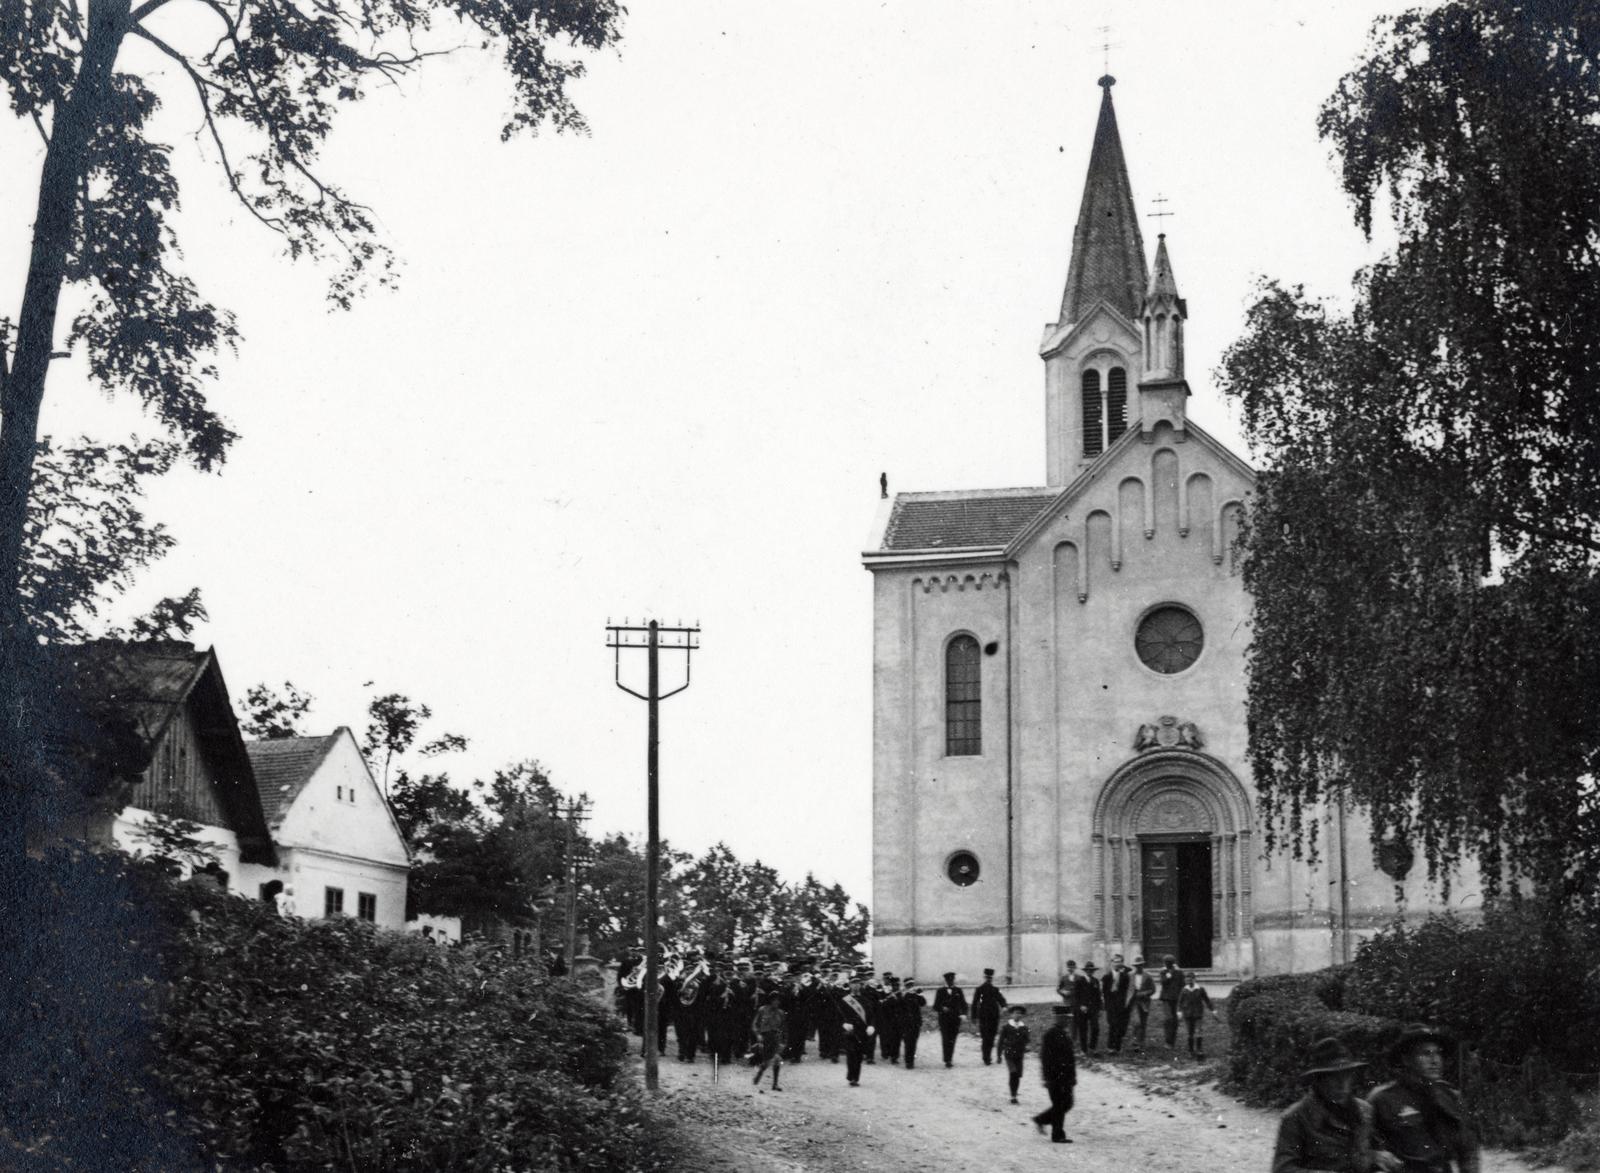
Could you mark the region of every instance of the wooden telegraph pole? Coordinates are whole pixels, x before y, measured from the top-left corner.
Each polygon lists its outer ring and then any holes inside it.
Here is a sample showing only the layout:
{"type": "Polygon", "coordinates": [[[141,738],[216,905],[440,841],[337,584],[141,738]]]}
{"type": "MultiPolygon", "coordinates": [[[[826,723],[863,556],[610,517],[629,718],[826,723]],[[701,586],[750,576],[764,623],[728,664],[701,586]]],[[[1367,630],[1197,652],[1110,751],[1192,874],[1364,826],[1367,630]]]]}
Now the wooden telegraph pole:
{"type": "Polygon", "coordinates": [[[656,1044],[658,1006],[656,998],[658,979],[657,935],[659,902],[658,880],[659,860],[659,702],[685,690],[689,686],[692,652],[698,649],[699,626],[662,627],[655,619],[642,626],[628,626],[626,619],[622,625],[607,624],[608,647],[614,649],[614,679],[618,688],[648,703],[647,754],[647,800],[646,905],[644,923],[645,976],[643,982],[643,1053],[646,1089],[654,1094],[658,1089],[658,1058],[656,1044]],[[647,688],[643,694],[623,684],[620,678],[620,652],[625,649],[641,649],[647,651],[647,688]],[[660,693],[659,657],[662,650],[684,652],[684,683],[669,692],[660,693]]]}

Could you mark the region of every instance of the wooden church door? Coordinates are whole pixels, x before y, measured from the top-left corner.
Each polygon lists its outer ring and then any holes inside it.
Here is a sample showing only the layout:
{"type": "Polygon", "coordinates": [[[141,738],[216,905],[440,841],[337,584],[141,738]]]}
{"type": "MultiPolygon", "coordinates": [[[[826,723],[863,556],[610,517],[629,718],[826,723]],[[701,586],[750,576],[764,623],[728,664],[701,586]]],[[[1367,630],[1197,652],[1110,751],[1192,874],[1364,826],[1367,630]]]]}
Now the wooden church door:
{"type": "Polygon", "coordinates": [[[1175,839],[1142,843],[1142,946],[1147,963],[1151,969],[1158,968],[1164,955],[1175,955],[1181,968],[1208,968],[1211,964],[1212,915],[1210,841],[1203,839],[1188,841],[1175,839]]]}

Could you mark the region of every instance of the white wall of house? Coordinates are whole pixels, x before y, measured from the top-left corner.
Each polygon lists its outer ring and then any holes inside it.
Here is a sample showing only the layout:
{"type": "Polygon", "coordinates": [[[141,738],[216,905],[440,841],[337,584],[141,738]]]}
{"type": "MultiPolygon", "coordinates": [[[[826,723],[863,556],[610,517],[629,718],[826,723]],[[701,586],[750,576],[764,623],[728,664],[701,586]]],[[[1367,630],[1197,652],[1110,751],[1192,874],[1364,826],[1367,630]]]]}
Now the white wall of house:
{"type": "MultiPolygon", "coordinates": [[[[271,871],[258,865],[241,864],[239,843],[234,832],[225,828],[207,824],[197,824],[196,839],[211,846],[215,850],[219,864],[228,875],[230,889],[237,889],[243,881],[243,873],[251,871],[271,871]]],[[[124,808],[111,820],[111,840],[117,848],[133,856],[143,856],[156,854],[141,835],[145,823],[155,817],[151,811],[130,806],[124,808]]],[[[253,886],[246,893],[253,895],[256,890],[253,886]]],[[[191,869],[184,868],[186,876],[191,869]]]]}
{"type": "Polygon", "coordinates": [[[240,885],[247,894],[256,896],[261,886],[275,879],[292,888],[295,915],[315,919],[329,912],[329,889],[337,889],[343,896],[337,911],[348,916],[363,915],[362,895],[372,897],[371,921],[391,930],[404,930],[409,856],[397,824],[369,772],[349,729],[340,729],[336,743],[322,759],[280,823],[272,829],[280,866],[276,869],[246,866],[240,885]]]}

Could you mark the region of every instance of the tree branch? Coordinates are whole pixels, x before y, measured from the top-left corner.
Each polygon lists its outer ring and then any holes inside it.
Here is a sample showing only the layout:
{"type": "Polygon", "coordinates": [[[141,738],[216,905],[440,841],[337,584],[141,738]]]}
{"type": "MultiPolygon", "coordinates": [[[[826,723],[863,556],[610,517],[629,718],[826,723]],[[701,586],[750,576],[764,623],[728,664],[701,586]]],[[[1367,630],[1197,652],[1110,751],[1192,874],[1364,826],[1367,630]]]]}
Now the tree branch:
{"type": "Polygon", "coordinates": [[[200,74],[182,54],[146,29],[136,26],[132,32],[153,45],[164,54],[177,61],[191,79],[202,107],[204,124],[218,150],[230,188],[242,206],[263,225],[280,234],[287,235],[287,227],[279,217],[267,217],[255,206],[240,187],[228,156],[226,147],[215,121],[208,94],[208,88],[216,88],[225,92],[230,91],[200,74]]]}
{"type": "Polygon", "coordinates": [[[1600,540],[1522,521],[1516,518],[1501,519],[1500,524],[1535,537],[1542,537],[1565,544],[1600,552],[1600,540]]]}

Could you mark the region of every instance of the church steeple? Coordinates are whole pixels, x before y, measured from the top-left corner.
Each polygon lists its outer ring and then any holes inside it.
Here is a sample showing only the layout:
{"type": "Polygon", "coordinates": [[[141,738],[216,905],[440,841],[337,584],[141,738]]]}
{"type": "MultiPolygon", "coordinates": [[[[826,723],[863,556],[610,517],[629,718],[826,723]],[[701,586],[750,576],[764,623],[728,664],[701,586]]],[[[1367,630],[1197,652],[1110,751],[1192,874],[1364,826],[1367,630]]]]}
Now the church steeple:
{"type": "Polygon", "coordinates": [[[1050,485],[1065,485],[1140,420],[1130,396],[1144,370],[1142,318],[1149,274],[1111,95],[1114,79],[1108,75],[1098,79],[1103,92],[1073,242],[1071,257],[1058,321],[1046,327],[1039,354],[1046,364],[1047,474],[1050,485]]]}
{"type": "Polygon", "coordinates": [[[1115,79],[1108,74],[1098,80],[1103,92],[1080,209],[1074,232],[1072,251],[1059,320],[1062,325],[1080,322],[1097,301],[1104,301],[1130,321],[1137,321],[1148,278],[1142,240],[1111,95],[1115,79]]]}

